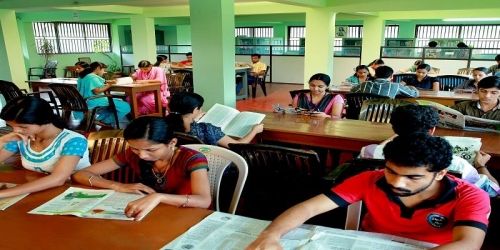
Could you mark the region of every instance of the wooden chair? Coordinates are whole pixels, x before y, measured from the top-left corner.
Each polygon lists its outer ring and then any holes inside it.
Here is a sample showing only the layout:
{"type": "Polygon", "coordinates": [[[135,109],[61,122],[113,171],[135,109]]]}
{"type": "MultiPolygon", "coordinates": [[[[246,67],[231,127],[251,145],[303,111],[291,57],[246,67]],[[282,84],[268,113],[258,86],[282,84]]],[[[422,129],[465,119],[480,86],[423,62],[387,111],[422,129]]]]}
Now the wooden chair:
{"type": "Polygon", "coordinates": [[[76,69],[77,67],[75,66],[67,66],[64,70],[64,77],[67,78],[77,78],[78,76],[78,72],[77,74],[76,69]]]}
{"type": "Polygon", "coordinates": [[[239,211],[239,214],[256,218],[265,219],[272,219],[290,207],[322,192],[322,185],[321,178],[323,174],[319,158],[316,152],[309,150],[302,150],[278,146],[261,144],[229,144],[229,148],[240,155],[246,160],[249,167],[249,173],[248,180],[242,195],[242,201],[245,205],[243,211],[239,211]]]}
{"type": "Polygon", "coordinates": [[[168,88],[171,94],[182,92],[186,92],[187,91],[184,85],[184,79],[186,76],[186,74],[184,73],[173,73],[171,74],[167,74],[168,82],[168,88]]]}
{"type": "Polygon", "coordinates": [[[178,132],[174,132],[175,139],[176,137],[177,139],[177,145],[194,144],[206,144],[197,137],[186,133],[178,132]]]}
{"type": "Polygon", "coordinates": [[[56,76],[57,65],[58,63],[57,61],[49,60],[44,67],[30,67],[28,71],[28,80],[31,80],[32,77],[38,77],[39,79],[50,78],[55,78],[56,76]]]}
{"type": "Polygon", "coordinates": [[[389,97],[385,96],[380,96],[375,94],[367,93],[347,93],[349,94],[345,94],[346,102],[346,118],[349,119],[359,119],[359,115],[364,101],[366,100],[375,99],[389,99],[389,97]]]}
{"type": "Polygon", "coordinates": [[[372,122],[389,123],[391,116],[392,112],[396,107],[404,105],[412,104],[412,103],[404,100],[396,99],[373,99],[364,101],[359,116],[359,120],[364,120],[372,122]]]}
{"type": "MultiPolygon", "coordinates": [[[[123,152],[129,147],[126,141],[123,137],[123,130],[104,130],[97,132],[91,132],[88,137],[88,144],[90,161],[91,165],[108,159],[119,153],[123,152]]],[[[132,172],[131,168],[120,168],[111,172],[110,172],[103,175],[103,178],[124,183],[132,183],[137,182],[137,178],[132,172]]]]}
{"type": "Polygon", "coordinates": [[[257,85],[260,85],[263,92],[266,97],[267,95],[266,88],[265,84],[267,75],[270,69],[270,66],[268,65],[264,74],[265,75],[260,76],[256,78],[254,83],[251,85],[252,91],[252,97],[254,98],[256,97],[256,93],[257,85]]]}
{"type": "Polygon", "coordinates": [[[453,89],[466,81],[468,81],[470,78],[466,76],[452,75],[441,75],[437,77],[437,78],[439,82],[441,91],[452,91],[453,89]]]}
{"type": "Polygon", "coordinates": [[[50,91],[42,91],[29,93],[24,89],[20,89],[17,85],[13,83],[8,81],[0,80],[0,92],[3,96],[5,100],[7,103],[17,98],[24,96],[31,95],[35,95],[40,97],[40,94],[47,94],[49,98],[49,102],[52,107],[57,115],[60,115],[56,100],[52,92],[50,91]]]}
{"type": "Polygon", "coordinates": [[[293,101],[293,100],[295,97],[296,96],[302,93],[310,93],[310,90],[308,89],[301,89],[297,90],[293,90],[289,91],[290,95],[292,99],[292,103],[293,101]]]}
{"type": "Polygon", "coordinates": [[[79,128],[83,126],[80,124],[77,126],[72,126],[71,117],[72,112],[84,112],[84,117],[83,121],[84,129],[88,133],[95,124],[95,117],[98,111],[103,110],[108,110],[112,112],[114,116],[116,128],[119,129],[119,121],[115,105],[113,101],[113,96],[109,95],[102,95],[94,96],[87,98],[83,98],[76,88],[72,86],[66,84],[62,84],[52,83],[54,84],[49,84],[49,88],[55,93],[61,105],[63,111],[62,118],[67,122],[70,127],[79,128]],[[108,98],[108,106],[99,106],[89,111],[86,100],[96,99],[99,98],[108,98]]]}
{"type": "Polygon", "coordinates": [[[409,77],[415,76],[415,74],[413,73],[402,73],[398,74],[393,74],[392,78],[392,82],[396,82],[397,83],[401,82],[404,78],[409,77]]]}
{"type": "Polygon", "coordinates": [[[212,199],[215,205],[216,211],[221,211],[220,201],[221,183],[226,169],[230,166],[236,166],[238,173],[235,187],[232,193],[230,204],[227,212],[233,214],[235,213],[240,199],[241,194],[247,178],[248,172],[248,166],[244,158],[234,152],[222,147],[200,144],[191,144],[183,146],[199,151],[204,154],[208,160],[209,170],[210,191],[212,196],[212,199]]]}
{"type": "Polygon", "coordinates": [[[135,66],[133,65],[125,65],[123,66],[122,67],[122,76],[127,77],[127,76],[131,76],[135,71],[135,66]]]}
{"type": "Polygon", "coordinates": [[[79,57],[78,60],[78,62],[86,62],[84,63],[90,64],[91,62],[91,58],[89,57],[79,57]]]}

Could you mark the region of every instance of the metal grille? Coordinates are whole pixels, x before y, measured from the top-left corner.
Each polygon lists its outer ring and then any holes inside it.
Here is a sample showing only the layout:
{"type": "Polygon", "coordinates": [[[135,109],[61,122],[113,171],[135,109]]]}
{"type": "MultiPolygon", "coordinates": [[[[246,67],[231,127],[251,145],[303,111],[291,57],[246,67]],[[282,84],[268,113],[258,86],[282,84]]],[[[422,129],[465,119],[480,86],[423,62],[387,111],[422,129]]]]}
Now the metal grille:
{"type": "Polygon", "coordinates": [[[306,28],[303,26],[291,26],[289,27],[288,28],[288,45],[291,46],[299,46],[300,44],[300,38],[305,38],[306,34],[306,28]]]}
{"type": "Polygon", "coordinates": [[[239,28],[235,28],[235,37],[241,36],[252,37],[259,37],[270,38],[274,36],[273,31],[274,33],[274,31],[273,27],[237,27],[239,28]]]}
{"type": "Polygon", "coordinates": [[[50,22],[35,22],[32,24],[34,33],[37,53],[43,53],[44,47],[46,51],[49,43],[53,53],[57,54],[68,53],[82,53],[105,52],[111,52],[110,24],[84,23],[51,22],[50,22]]]}
{"type": "Polygon", "coordinates": [[[398,38],[399,29],[399,25],[387,25],[385,26],[385,30],[384,37],[387,38],[398,38]]]}

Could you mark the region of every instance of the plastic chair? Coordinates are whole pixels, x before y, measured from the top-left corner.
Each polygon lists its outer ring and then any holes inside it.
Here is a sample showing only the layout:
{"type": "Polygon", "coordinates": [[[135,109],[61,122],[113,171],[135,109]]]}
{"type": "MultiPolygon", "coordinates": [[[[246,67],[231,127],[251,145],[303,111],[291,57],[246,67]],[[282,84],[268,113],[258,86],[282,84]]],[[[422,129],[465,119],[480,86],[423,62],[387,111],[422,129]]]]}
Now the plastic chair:
{"type": "MultiPolygon", "coordinates": [[[[115,155],[119,153],[123,152],[129,147],[126,141],[123,137],[123,130],[102,130],[104,131],[91,132],[88,137],[88,145],[89,151],[90,163],[93,164],[109,159],[115,155]]],[[[137,182],[137,179],[131,168],[120,168],[108,173],[103,175],[104,178],[115,181],[125,183],[133,183],[137,182]]]]}
{"type": "Polygon", "coordinates": [[[205,144],[202,140],[197,137],[186,133],[178,132],[174,132],[174,136],[177,140],[177,145],[194,144],[205,144]]]}
{"type": "Polygon", "coordinates": [[[411,77],[415,75],[414,73],[401,73],[399,74],[393,74],[392,81],[393,82],[399,83],[400,82],[405,78],[407,77],[411,77]]]}
{"type": "Polygon", "coordinates": [[[61,105],[63,112],[62,117],[71,125],[71,112],[84,112],[84,120],[87,124],[85,126],[85,131],[88,132],[93,126],[95,122],[95,117],[98,111],[106,109],[112,111],[114,116],[116,128],[119,129],[119,121],[115,105],[113,101],[113,96],[109,95],[100,95],[94,96],[87,98],[83,98],[76,88],[74,86],[63,84],[52,83],[48,85],[51,90],[55,93],[61,105]],[[99,98],[108,98],[108,106],[99,106],[89,111],[86,100],[96,99],[99,98]]]}
{"type": "Polygon", "coordinates": [[[472,73],[473,68],[461,68],[457,70],[457,75],[471,75],[472,73]]]}
{"type": "Polygon", "coordinates": [[[208,173],[210,182],[210,189],[212,198],[215,203],[216,210],[220,212],[219,200],[220,186],[224,172],[232,162],[238,169],[238,176],[236,186],[233,193],[231,202],[228,211],[229,213],[234,214],[238,205],[240,197],[248,175],[248,165],[244,158],[237,154],[225,148],[211,145],[197,144],[189,144],[183,146],[191,149],[196,150],[204,154],[208,161],[209,169],[208,173]]]}
{"type": "Polygon", "coordinates": [[[252,85],[252,97],[255,98],[256,96],[257,83],[259,85],[260,85],[263,92],[266,97],[267,95],[266,88],[265,84],[267,75],[270,69],[270,68],[269,64],[266,68],[264,75],[260,76],[257,77],[255,81],[252,85]]]}
{"type": "Polygon", "coordinates": [[[463,83],[464,82],[469,80],[470,78],[465,76],[451,75],[441,75],[437,77],[437,78],[439,82],[441,91],[451,91],[456,87],[463,83]]]}
{"type": "Polygon", "coordinates": [[[271,145],[259,144],[229,144],[229,148],[242,156],[247,162],[249,166],[249,177],[245,188],[242,197],[243,206],[239,213],[246,216],[262,219],[272,219],[287,209],[294,205],[318,194],[323,191],[322,180],[323,170],[320,165],[320,161],[317,153],[311,150],[303,150],[271,145]]]}
{"type": "Polygon", "coordinates": [[[28,80],[31,80],[31,77],[38,77],[39,79],[48,78],[54,78],[56,77],[56,73],[57,67],[58,62],[49,60],[44,67],[30,67],[28,73],[28,80]]]}
{"type": "Polygon", "coordinates": [[[346,102],[346,118],[349,119],[359,119],[359,117],[360,111],[364,101],[366,100],[375,99],[389,99],[389,97],[385,96],[380,96],[375,94],[367,93],[347,93],[349,94],[345,94],[346,102]]]}
{"type": "Polygon", "coordinates": [[[396,99],[373,99],[364,101],[360,113],[359,120],[371,121],[369,122],[390,123],[391,114],[394,109],[399,106],[412,104],[412,103],[404,100],[396,99]]]}
{"type": "Polygon", "coordinates": [[[56,112],[57,115],[60,115],[56,100],[52,92],[50,91],[45,91],[33,92],[29,93],[24,89],[20,89],[17,85],[13,83],[8,81],[0,80],[0,94],[2,94],[6,102],[7,103],[14,99],[18,98],[23,96],[32,95],[40,96],[40,94],[47,94],[49,97],[49,102],[56,112]]]}

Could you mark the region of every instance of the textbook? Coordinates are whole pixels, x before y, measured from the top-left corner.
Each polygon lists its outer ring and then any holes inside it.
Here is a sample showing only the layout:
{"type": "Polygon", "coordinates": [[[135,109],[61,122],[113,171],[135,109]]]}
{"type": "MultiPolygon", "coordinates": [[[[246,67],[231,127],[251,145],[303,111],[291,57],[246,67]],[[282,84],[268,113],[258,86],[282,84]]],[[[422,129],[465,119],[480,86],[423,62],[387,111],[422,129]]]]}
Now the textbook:
{"type": "Polygon", "coordinates": [[[129,218],[124,214],[124,210],[128,203],[144,196],[139,194],[125,193],[116,192],[113,190],[99,190],[69,187],[66,191],[47,202],[29,212],[30,214],[53,215],[72,215],[80,217],[105,219],[128,220],[134,220],[134,218],[129,218]]]}
{"type": "Polygon", "coordinates": [[[241,138],[245,136],[250,132],[254,125],[261,123],[265,116],[266,115],[258,113],[252,112],[241,112],[233,108],[223,105],[219,104],[215,104],[199,121],[200,122],[209,123],[216,126],[220,127],[225,134],[236,137],[241,138]]]}
{"type": "MultiPolygon", "coordinates": [[[[25,194],[24,194],[12,197],[4,198],[0,199],[0,210],[2,210],[2,211],[14,204],[28,195],[29,193],[25,194]]],[[[7,183],[0,183],[0,190],[14,187],[17,184],[7,183]]]]}
{"type": "Polygon", "coordinates": [[[469,130],[477,131],[481,131],[500,132],[500,121],[486,119],[465,115],[464,115],[458,111],[438,103],[426,100],[417,100],[419,105],[424,105],[431,106],[437,109],[440,119],[438,126],[446,128],[455,128],[469,130]]]}
{"type": "MultiPolygon", "coordinates": [[[[434,244],[391,235],[368,232],[338,229],[312,225],[303,225],[298,228],[292,230],[281,237],[280,244],[285,250],[347,249],[360,250],[373,249],[396,250],[414,250],[427,249],[437,246],[434,244]]],[[[160,249],[165,250],[181,250],[190,249],[194,250],[215,249],[243,249],[256,239],[259,234],[270,224],[270,221],[261,220],[220,212],[214,212],[200,222],[192,227],[186,232],[160,249]]]]}

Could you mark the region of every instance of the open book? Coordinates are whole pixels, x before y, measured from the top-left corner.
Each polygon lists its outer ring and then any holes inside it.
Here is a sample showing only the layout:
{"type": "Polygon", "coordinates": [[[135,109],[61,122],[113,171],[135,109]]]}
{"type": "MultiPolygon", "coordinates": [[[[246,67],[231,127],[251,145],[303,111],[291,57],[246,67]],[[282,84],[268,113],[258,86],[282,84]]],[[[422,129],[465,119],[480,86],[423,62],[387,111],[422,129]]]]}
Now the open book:
{"type": "Polygon", "coordinates": [[[127,193],[121,193],[110,190],[99,190],[70,187],[66,191],[47,202],[29,212],[31,214],[54,215],[72,215],[80,217],[107,219],[128,220],[132,220],[135,218],[129,218],[124,214],[124,210],[128,203],[143,197],[143,195],[127,193]]]}
{"type": "MultiPolygon", "coordinates": [[[[4,198],[0,199],[0,210],[4,210],[10,206],[17,202],[28,195],[29,193],[25,194],[12,197],[4,198]]],[[[0,183],[0,190],[14,187],[17,184],[7,183],[0,183]]]]}
{"type": "Polygon", "coordinates": [[[245,136],[250,132],[254,125],[261,123],[265,116],[266,115],[258,113],[252,112],[241,112],[233,108],[223,105],[219,104],[215,104],[199,121],[200,122],[210,123],[211,124],[220,127],[225,134],[236,137],[241,138],[245,136]]]}
{"type": "Polygon", "coordinates": [[[132,77],[122,77],[114,79],[116,80],[116,84],[118,85],[122,85],[131,84],[133,83],[133,81],[132,77]]]}
{"type": "Polygon", "coordinates": [[[486,131],[491,131],[500,132],[500,121],[486,119],[474,117],[472,116],[464,115],[458,111],[438,103],[426,100],[417,100],[418,104],[431,106],[437,109],[439,113],[440,119],[438,126],[448,128],[456,128],[469,130],[486,131]]]}
{"type": "MultiPolygon", "coordinates": [[[[427,249],[436,246],[433,244],[390,235],[358,231],[350,231],[320,226],[307,225],[304,225],[291,231],[286,234],[281,238],[280,243],[283,249],[299,249],[303,250],[314,249],[347,249],[362,250],[369,249],[402,250],[427,249]]],[[[236,215],[218,212],[215,212],[210,215],[173,241],[161,248],[162,250],[205,249],[243,249],[256,239],[260,233],[271,222],[236,215]]]]}

